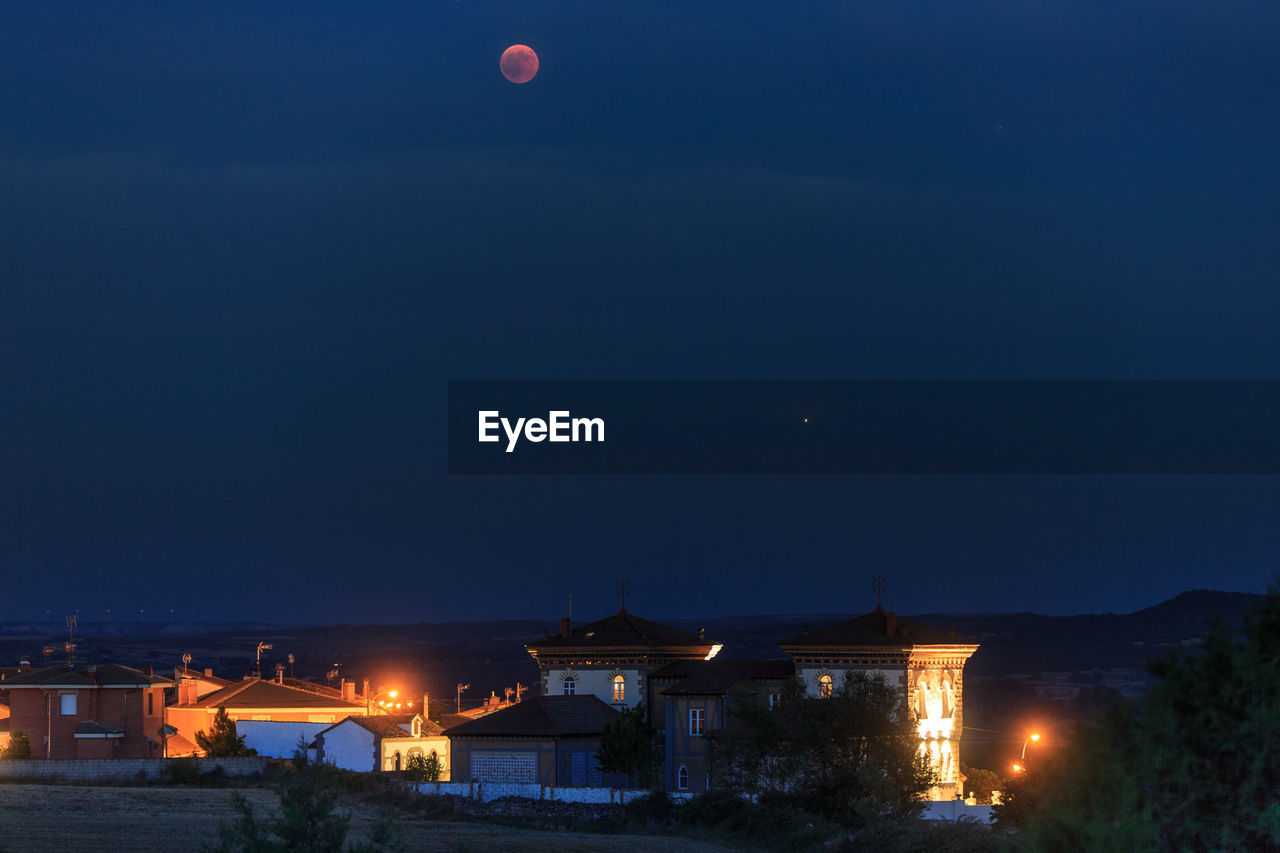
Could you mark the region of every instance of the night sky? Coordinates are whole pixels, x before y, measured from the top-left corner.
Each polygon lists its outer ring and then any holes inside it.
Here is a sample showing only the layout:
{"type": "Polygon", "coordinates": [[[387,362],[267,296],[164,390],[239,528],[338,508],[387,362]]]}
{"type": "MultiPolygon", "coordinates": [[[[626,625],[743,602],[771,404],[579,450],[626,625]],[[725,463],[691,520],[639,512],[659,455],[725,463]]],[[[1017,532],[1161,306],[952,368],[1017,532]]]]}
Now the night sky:
{"type": "Polygon", "coordinates": [[[900,611],[1132,611],[1194,587],[1261,591],[1280,569],[1280,477],[515,477],[446,475],[445,402],[448,379],[1280,378],[1280,6],[1270,0],[1087,2],[561,2],[308,3],[3,3],[0,18],[0,620],[135,614],[305,622],[534,618],[593,617],[615,608],[614,580],[631,578],[629,608],[655,618],[786,612],[862,612],[875,605],[869,578],[888,576],[886,604],[900,611]],[[505,81],[497,58],[513,42],[534,47],[542,67],[528,85],[505,81]]]}

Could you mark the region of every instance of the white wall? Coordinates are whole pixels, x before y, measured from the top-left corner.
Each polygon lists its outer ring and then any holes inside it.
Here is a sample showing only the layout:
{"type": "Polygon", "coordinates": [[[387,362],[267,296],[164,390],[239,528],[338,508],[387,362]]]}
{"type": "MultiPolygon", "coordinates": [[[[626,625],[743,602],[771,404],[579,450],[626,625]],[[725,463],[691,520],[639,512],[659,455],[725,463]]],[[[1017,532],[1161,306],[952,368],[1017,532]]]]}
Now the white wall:
{"type": "MultiPolygon", "coordinates": [[[[648,789],[616,789],[600,787],[550,787],[532,783],[470,782],[436,783],[422,783],[417,786],[418,793],[429,795],[448,795],[465,797],[486,802],[504,797],[517,797],[579,803],[625,803],[647,795],[648,789]]],[[[688,799],[691,795],[671,794],[673,799],[688,799]]]]}
{"type": "Polygon", "coordinates": [[[370,771],[378,769],[375,753],[375,736],[371,732],[348,720],[325,732],[323,746],[324,761],[340,768],[356,771],[370,771]]]}
{"type": "Polygon", "coordinates": [[[643,698],[643,685],[641,672],[637,669],[608,666],[599,668],[576,667],[548,669],[545,694],[552,696],[563,695],[562,682],[565,674],[571,672],[576,674],[576,686],[575,695],[594,695],[615,708],[634,708],[643,698]],[[624,676],[624,702],[620,704],[613,702],[613,675],[618,671],[624,676]]]}
{"type": "Polygon", "coordinates": [[[442,735],[413,738],[397,739],[384,738],[382,742],[382,770],[394,770],[394,758],[396,751],[401,753],[401,769],[406,769],[409,756],[416,752],[420,752],[425,760],[434,750],[440,763],[440,781],[448,781],[450,777],[450,740],[442,735]]]}
{"type": "Polygon", "coordinates": [[[287,722],[246,720],[242,719],[235,722],[237,734],[245,737],[245,745],[254,749],[262,756],[278,758],[291,758],[301,738],[309,745],[318,733],[328,727],[328,723],[287,722]]]}

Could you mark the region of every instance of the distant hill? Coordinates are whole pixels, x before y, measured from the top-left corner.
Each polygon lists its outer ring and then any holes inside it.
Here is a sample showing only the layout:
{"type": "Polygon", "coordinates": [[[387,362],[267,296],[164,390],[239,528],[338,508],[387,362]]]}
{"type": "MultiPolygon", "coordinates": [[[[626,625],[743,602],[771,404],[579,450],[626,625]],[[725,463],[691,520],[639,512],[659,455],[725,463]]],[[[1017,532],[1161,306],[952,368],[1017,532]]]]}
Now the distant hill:
{"type": "MultiPolygon", "coordinates": [[[[79,660],[115,661],[171,674],[185,652],[192,655],[192,667],[210,667],[223,677],[238,678],[252,670],[257,643],[269,642],[274,648],[263,655],[263,669],[270,675],[276,663],[294,654],[293,675],[324,682],[337,663],[340,677],[401,685],[408,692],[430,691],[433,697],[456,704],[458,683],[471,684],[462,704],[473,704],[516,683],[537,684],[538,671],[522,645],[559,626],[552,621],[508,620],[398,625],[287,626],[252,623],[190,625],[155,623],[86,623],[76,649],[79,660]]],[[[1046,616],[1029,613],[954,614],[934,613],[907,616],[938,628],[953,626],[958,635],[982,644],[966,671],[970,678],[998,678],[1048,672],[1142,669],[1148,659],[1170,648],[1193,645],[1215,616],[1235,628],[1264,597],[1253,594],[1196,590],[1134,613],[1046,616]]],[[[711,640],[725,644],[722,654],[735,658],[782,658],[778,642],[806,625],[815,628],[856,614],[815,614],[811,615],[755,615],[702,620],[668,620],[673,626],[695,631],[702,626],[711,640]]],[[[0,664],[11,666],[26,655],[34,666],[62,662],[65,626],[54,623],[0,624],[0,664]]]]}

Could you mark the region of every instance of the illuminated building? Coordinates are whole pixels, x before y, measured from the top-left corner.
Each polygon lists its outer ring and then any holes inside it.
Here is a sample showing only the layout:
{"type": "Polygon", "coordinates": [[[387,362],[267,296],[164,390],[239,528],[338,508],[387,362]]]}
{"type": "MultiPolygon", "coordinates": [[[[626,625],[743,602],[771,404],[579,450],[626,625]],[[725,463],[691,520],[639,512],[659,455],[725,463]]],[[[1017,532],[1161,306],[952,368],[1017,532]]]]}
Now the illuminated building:
{"type": "Polygon", "coordinates": [[[888,684],[900,687],[904,704],[914,716],[921,740],[920,751],[929,757],[938,781],[930,799],[952,799],[959,790],[959,754],[963,715],[963,667],[978,645],[956,637],[954,633],[902,618],[878,606],[871,613],[788,638],[780,643],[782,650],[791,657],[808,694],[817,698],[840,684],[846,672],[853,671],[882,676],[888,684]]]}
{"type": "Polygon", "coordinates": [[[661,729],[662,701],[654,692],[648,676],[670,662],[682,660],[699,661],[712,659],[721,647],[705,638],[701,631],[696,635],[632,615],[623,607],[614,615],[574,628],[568,618],[562,619],[560,632],[526,644],[526,649],[540,667],[543,696],[592,695],[615,709],[630,708],[643,701],[651,723],[661,729]]]}

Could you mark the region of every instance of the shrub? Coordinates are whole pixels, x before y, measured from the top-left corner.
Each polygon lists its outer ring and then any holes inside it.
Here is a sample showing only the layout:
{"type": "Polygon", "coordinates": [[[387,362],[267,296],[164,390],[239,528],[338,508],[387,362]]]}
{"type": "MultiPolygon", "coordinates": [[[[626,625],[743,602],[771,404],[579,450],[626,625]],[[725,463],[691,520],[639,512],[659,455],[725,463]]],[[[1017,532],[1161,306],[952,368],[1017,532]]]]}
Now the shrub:
{"type": "Polygon", "coordinates": [[[174,786],[179,785],[191,786],[198,783],[200,775],[200,766],[197,759],[190,757],[169,759],[160,769],[159,778],[162,784],[174,786]]]}

